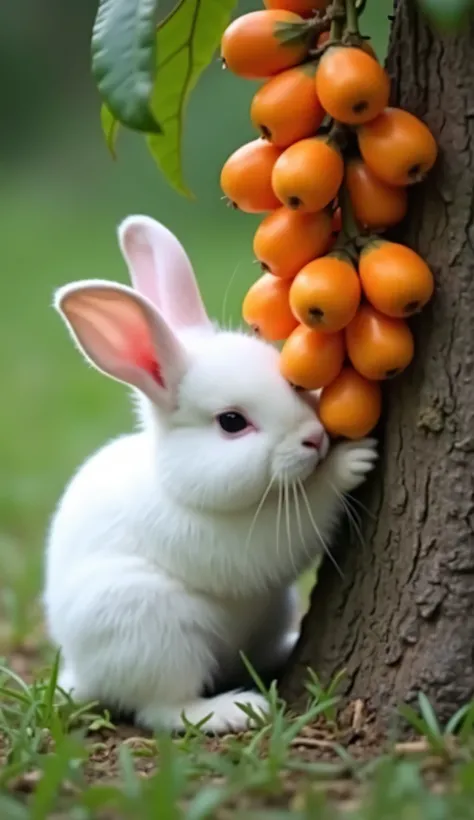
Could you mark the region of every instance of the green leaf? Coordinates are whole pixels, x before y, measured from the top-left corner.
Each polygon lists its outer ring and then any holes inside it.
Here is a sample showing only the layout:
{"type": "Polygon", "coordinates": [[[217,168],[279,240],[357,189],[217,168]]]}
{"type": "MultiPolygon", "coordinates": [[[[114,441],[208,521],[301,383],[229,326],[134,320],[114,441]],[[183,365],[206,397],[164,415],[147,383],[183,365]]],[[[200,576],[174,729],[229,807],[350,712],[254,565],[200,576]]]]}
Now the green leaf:
{"type": "Polygon", "coordinates": [[[120,124],[106,105],[102,103],[100,114],[102,130],[106,141],[107,146],[113,158],[116,159],[116,152],[115,148],[119,127],[120,124]]]}
{"type": "Polygon", "coordinates": [[[28,820],[31,816],[28,807],[24,805],[18,800],[18,801],[11,797],[6,795],[0,795],[0,808],[1,816],[10,820],[28,820]]]}
{"type": "Polygon", "coordinates": [[[231,796],[231,789],[227,786],[211,786],[202,787],[188,807],[186,816],[188,820],[205,820],[210,817],[214,817],[217,809],[221,806],[223,802],[231,796]]]}
{"type": "Polygon", "coordinates": [[[464,718],[463,724],[459,734],[459,738],[462,743],[467,743],[474,735],[474,702],[471,702],[470,708],[464,718]]]}
{"type": "Polygon", "coordinates": [[[183,796],[186,785],[186,774],[187,758],[179,754],[173,740],[169,735],[162,733],[156,737],[159,757],[159,767],[150,782],[151,791],[147,797],[151,809],[150,817],[158,817],[162,820],[180,820],[183,816],[179,806],[179,798],[183,796]]]}
{"type": "Polygon", "coordinates": [[[444,733],[447,735],[455,734],[461,726],[464,726],[467,717],[469,717],[474,712],[472,703],[467,703],[459,709],[456,712],[449,720],[445,727],[444,733]]]}
{"type": "Polygon", "coordinates": [[[133,757],[129,748],[123,745],[119,748],[119,760],[121,773],[123,784],[123,790],[127,797],[132,800],[140,799],[142,784],[137,774],[134,766],[133,757]]]}
{"type": "Polygon", "coordinates": [[[92,35],[92,71],[100,93],[109,110],[118,121],[133,130],[150,133],[160,132],[160,128],[150,110],[150,98],[152,93],[156,60],[156,41],[155,32],[158,0],[100,0],[92,35]]]}
{"type": "Polygon", "coordinates": [[[441,738],[442,734],[440,726],[435,712],[430,702],[424,693],[420,691],[418,694],[418,699],[420,711],[432,735],[441,738]]]}
{"type": "Polygon", "coordinates": [[[184,113],[190,93],[203,71],[210,62],[219,45],[222,34],[228,23],[236,0],[183,0],[157,29],[157,60],[155,86],[152,97],[151,109],[162,125],[162,134],[147,136],[148,147],[157,164],[171,185],[179,192],[190,198],[194,197],[184,182],[182,166],[182,137],[184,113]]]}
{"type": "Polygon", "coordinates": [[[293,720],[285,734],[285,736],[289,742],[297,737],[305,726],[314,722],[317,716],[324,714],[333,707],[335,707],[340,701],[340,697],[334,697],[332,698],[327,698],[316,703],[303,715],[293,720]]]}
{"type": "Polygon", "coordinates": [[[474,0],[418,0],[418,4],[420,8],[434,27],[441,31],[452,31],[459,30],[466,23],[469,13],[473,11],[474,7],[474,0]]]}
{"type": "Polygon", "coordinates": [[[408,704],[403,703],[399,706],[398,710],[401,716],[418,732],[420,736],[425,737],[429,730],[423,718],[408,704]]]}
{"type": "Polygon", "coordinates": [[[258,674],[249,660],[243,652],[240,652],[240,656],[243,663],[247,671],[256,685],[260,692],[264,697],[267,697],[268,691],[263,682],[262,678],[258,674]]]}
{"type": "Polygon", "coordinates": [[[104,785],[98,784],[90,787],[81,795],[80,800],[81,805],[89,809],[98,809],[115,807],[119,807],[123,801],[123,797],[119,787],[111,785],[104,785]]]}
{"type": "Polygon", "coordinates": [[[73,739],[68,737],[56,746],[55,753],[46,756],[42,764],[43,771],[30,804],[30,814],[31,820],[42,820],[50,815],[58,799],[63,781],[70,776],[73,762],[87,757],[87,750],[73,739]]]}

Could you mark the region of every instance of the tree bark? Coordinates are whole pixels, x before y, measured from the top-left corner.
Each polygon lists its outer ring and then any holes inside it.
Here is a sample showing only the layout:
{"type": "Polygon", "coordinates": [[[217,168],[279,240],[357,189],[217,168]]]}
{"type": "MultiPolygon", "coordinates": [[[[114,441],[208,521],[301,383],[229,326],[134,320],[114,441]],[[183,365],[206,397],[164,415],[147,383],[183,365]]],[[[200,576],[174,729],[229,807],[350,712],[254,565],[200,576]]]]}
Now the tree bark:
{"type": "Polygon", "coordinates": [[[417,11],[415,0],[399,0],[392,28],[387,66],[393,85],[393,102],[426,121],[441,147],[439,161],[426,182],[412,191],[410,212],[394,238],[416,249],[432,268],[437,285],[433,301],[413,323],[417,350],[414,363],[404,374],[385,386],[385,416],[379,437],[382,453],[378,473],[360,496],[373,516],[363,519],[363,545],[353,531],[337,554],[344,576],[342,583],[329,560],[323,564],[293,660],[282,682],[282,692],[292,705],[302,705],[308,665],[326,682],[340,669],[347,669],[345,695],[366,699],[385,721],[398,703],[412,701],[418,689],[426,693],[444,720],[474,695],[474,45],[474,26],[459,36],[442,38],[433,34],[417,11]]]}

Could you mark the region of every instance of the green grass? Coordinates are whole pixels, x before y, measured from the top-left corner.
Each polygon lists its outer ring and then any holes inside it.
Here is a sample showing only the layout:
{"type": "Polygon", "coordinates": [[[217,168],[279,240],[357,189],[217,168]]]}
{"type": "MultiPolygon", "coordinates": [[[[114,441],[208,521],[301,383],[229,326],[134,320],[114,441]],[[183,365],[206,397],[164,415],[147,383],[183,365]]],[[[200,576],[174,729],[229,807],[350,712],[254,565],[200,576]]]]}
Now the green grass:
{"type": "Polygon", "coordinates": [[[96,713],[94,703],[79,708],[56,686],[57,662],[50,671],[28,686],[7,667],[0,667],[0,732],[4,739],[5,764],[0,772],[0,817],[37,820],[45,818],[155,818],[175,820],[234,817],[271,818],[349,818],[353,820],[420,820],[467,819],[474,816],[474,703],[459,712],[447,727],[440,727],[428,702],[420,696],[420,711],[405,716],[423,740],[406,743],[385,743],[375,755],[364,755],[344,743],[347,733],[334,722],[334,709],[338,702],[337,680],[326,689],[308,684],[308,705],[303,715],[293,716],[287,711],[274,686],[267,691],[269,719],[257,718],[259,724],[253,732],[217,740],[206,737],[201,727],[189,725],[181,738],[127,736],[119,747],[109,716],[96,713]]]}

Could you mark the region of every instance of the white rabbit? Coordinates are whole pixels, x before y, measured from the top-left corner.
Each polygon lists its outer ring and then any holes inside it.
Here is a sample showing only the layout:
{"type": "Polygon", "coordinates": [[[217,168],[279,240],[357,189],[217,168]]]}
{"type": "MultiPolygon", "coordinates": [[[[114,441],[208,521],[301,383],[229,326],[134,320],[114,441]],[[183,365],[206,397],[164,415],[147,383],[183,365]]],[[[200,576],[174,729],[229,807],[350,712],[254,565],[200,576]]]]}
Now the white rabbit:
{"type": "Polygon", "coordinates": [[[231,691],[205,699],[202,693],[239,675],[242,650],[261,674],[282,665],[296,642],[297,597],[294,582],[319,556],[341,511],[341,495],[358,487],[375,464],[376,450],[374,440],[339,443],[329,451],[329,441],[317,417],[313,396],[297,394],[279,373],[279,352],[272,346],[244,332],[221,331],[207,318],[189,260],[177,239],[164,227],[146,216],[130,216],[119,226],[119,243],[135,288],[97,280],[72,283],[56,291],[55,304],[82,353],[97,369],[135,389],[140,423],[138,431],[109,442],[87,460],[70,482],[52,520],[47,551],[44,603],[50,635],[62,651],[61,687],[71,691],[77,701],[94,699],[133,713],[138,724],[151,729],[183,729],[182,715],[195,724],[212,714],[204,728],[211,733],[243,729],[249,721],[238,702],[265,712],[265,697],[254,691],[231,691]]]}

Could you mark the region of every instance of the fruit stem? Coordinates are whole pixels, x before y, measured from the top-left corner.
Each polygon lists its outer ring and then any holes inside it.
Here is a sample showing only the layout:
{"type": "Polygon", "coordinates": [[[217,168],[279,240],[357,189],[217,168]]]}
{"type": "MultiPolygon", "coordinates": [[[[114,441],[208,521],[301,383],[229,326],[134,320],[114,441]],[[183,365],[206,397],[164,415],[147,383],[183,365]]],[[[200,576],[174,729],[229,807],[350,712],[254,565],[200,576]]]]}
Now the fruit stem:
{"type": "Polygon", "coordinates": [[[360,18],[360,15],[364,12],[367,0],[356,0],[355,5],[357,14],[360,18]]]}
{"type": "Polygon", "coordinates": [[[330,29],[330,34],[329,41],[340,41],[343,33],[343,23],[346,17],[345,0],[333,0],[332,6],[330,8],[330,14],[332,18],[330,29]]]}
{"type": "Polygon", "coordinates": [[[341,244],[343,245],[348,243],[354,245],[356,241],[359,237],[361,232],[353,211],[352,205],[349,193],[345,182],[343,182],[338,195],[338,199],[341,210],[342,223],[341,240],[341,244]]]}
{"type": "Polygon", "coordinates": [[[347,148],[348,136],[348,131],[347,126],[339,122],[332,120],[330,128],[327,135],[328,142],[334,143],[342,153],[347,148]]]}
{"type": "Polygon", "coordinates": [[[354,35],[359,36],[358,14],[356,9],[355,0],[345,0],[346,16],[346,30],[349,35],[354,35]]]}
{"type": "Polygon", "coordinates": [[[311,44],[306,60],[302,60],[304,64],[308,59],[312,61],[323,53],[328,43],[323,44],[321,47],[317,47],[317,39],[322,33],[330,31],[333,19],[331,14],[327,13],[323,16],[319,13],[315,17],[307,22],[307,26],[308,38],[311,44]]]}
{"type": "Polygon", "coordinates": [[[329,31],[331,25],[332,19],[329,13],[324,14],[318,13],[314,18],[309,20],[307,25],[309,30],[314,34],[318,35],[326,31],[329,31]]]}
{"type": "Polygon", "coordinates": [[[375,233],[371,233],[365,235],[361,234],[357,237],[356,242],[356,246],[359,252],[360,253],[366,248],[373,244],[383,241],[383,237],[381,237],[375,233]]]}

